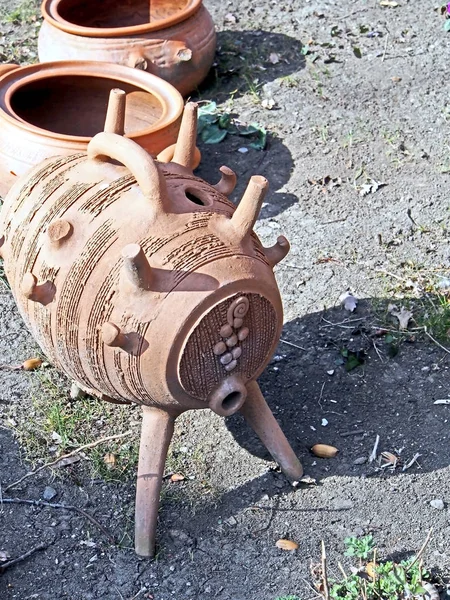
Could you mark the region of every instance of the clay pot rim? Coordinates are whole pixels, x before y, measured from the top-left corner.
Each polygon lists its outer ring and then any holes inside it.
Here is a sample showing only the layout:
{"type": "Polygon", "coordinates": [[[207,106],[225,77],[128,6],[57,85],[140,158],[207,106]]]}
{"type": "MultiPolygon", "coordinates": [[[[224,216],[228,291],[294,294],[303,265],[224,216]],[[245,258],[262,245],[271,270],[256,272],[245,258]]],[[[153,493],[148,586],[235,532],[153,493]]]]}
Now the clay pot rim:
{"type": "Polygon", "coordinates": [[[15,125],[27,131],[37,133],[43,137],[84,144],[88,143],[93,138],[88,136],[77,136],[57,133],[35,126],[18,116],[11,106],[11,97],[20,89],[29,84],[40,80],[66,76],[96,77],[104,79],[110,79],[114,81],[110,88],[120,87],[120,81],[132,85],[154,96],[162,106],[163,112],[159,119],[151,126],[125,135],[127,137],[134,140],[167,128],[179,119],[183,112],[184,102],[180,93],[169,83],[153,74],[126,66],[109,63],[100,63],[96,61],[52,61],[54,62],[41,63],[19,67],[1,76],[0,81],[0,101],[3,95],[6,109],[0,108],[3,117],[15,125]],[[16,77],[19,70],[21,75],[20,80],[10,84],[4,93],[5,83],[16,77]]]}
{"type": "Polygon", "coordinates": [[[57,28],[69,34],[87,37],[97,37],[101,38],[131,36],[157,31],[168,28],[186,20],[194,14],[201,8],[203,0],[187,0],[186,5],[181,11],[169,17],[150,23],[132,26],[126,26],[111,28],[93,28],[77,25],[66,20],[61,17],[58,10],[60,5],[66,0],[43,0],[41,7],[41,13],[45,20],[57,28]]]}

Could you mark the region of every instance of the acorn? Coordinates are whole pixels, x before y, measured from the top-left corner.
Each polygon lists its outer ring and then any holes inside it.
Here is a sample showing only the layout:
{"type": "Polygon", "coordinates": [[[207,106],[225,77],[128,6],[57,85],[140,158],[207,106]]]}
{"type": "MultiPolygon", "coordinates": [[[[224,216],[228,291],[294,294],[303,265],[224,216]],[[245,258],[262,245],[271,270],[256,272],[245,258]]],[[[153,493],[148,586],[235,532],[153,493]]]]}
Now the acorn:
{"type": "Polygon", "coordinates": [[[331,458],[336,456],[339,451],[336,447],[324,444],[316,444],[311,448],[311,452],[316,456],[322,458],[331,458]]]}

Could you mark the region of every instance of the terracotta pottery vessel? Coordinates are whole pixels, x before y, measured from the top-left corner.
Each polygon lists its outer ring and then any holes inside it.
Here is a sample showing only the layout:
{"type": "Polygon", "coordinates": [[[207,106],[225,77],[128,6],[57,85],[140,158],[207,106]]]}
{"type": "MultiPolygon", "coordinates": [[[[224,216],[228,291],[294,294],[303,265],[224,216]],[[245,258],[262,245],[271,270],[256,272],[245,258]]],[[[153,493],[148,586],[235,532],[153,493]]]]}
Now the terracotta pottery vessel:
{"type": "Polygon", "coordinates": [[[153,557],[160,490],[165,460],[176,417],[188,409],[210,409],[223,417],[241,411],[291,482],[300,480],[303,469],[266,403],[255,380],[262,372],[276,348],[282,326],[282,303],[272,268],[289,252],[289,242],[281,236],[271,248],[264,248],[252,230],[268,187],[267,179],[253,175],[237,208],[227,199],[237,180],[232,170],[221,166],[221,181],[212,186],[192,174],[196,129],[196,104],[187,104],[172,163],[158,163],[132,140],[122,137],[124,95],[117,92],[116,113],[109,123],[116,132],[99,133],[89,143],[87,152],[45,161],[16,183],[5,200],[0,216],[0,250],[6,274],[21,314],[50,361],[86,390],[108,401],[139,403],[144,408],[136,492],[135,548],[138,555],[153,557]]]}
{"type": "Polygon", "coordinates": [[[119,2],[112,0],[97,0],[93,3],[86,0],[44,0],[41,10],[45,20],[39,33],[38,48],[40,61],[71,60],[92,60],[109,62],[146,70],[170,82],[184,95],[194,90],[207,74],[213,62],[216,44],[215,28],[210,15],[200,0],[127,0],[119,2]]]}
{"type": "Polygon", "coordinates": [[[127,114],[125,118],[125,135],[155,156],[176,141],[183,109],[183,100],[179,92],[168,83],[151,74],[118,65],[94,62],[55,62],[33,65],[19,68],[15,65],[2,65],[0,72],[0,195],[5,196],[15,179],[46,158],[58,155],[68,155],[85,150],[92,136],[103,129],[110,90],[119,87],[127,94],[127,114]]]}

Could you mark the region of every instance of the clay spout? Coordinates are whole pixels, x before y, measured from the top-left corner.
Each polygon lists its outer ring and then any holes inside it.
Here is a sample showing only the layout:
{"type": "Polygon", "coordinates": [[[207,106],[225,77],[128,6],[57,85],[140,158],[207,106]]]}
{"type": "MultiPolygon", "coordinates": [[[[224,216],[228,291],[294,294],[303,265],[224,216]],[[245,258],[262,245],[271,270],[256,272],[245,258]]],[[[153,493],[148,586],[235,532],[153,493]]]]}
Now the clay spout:
{"type": "Polygon", "coordinates": [[[117,88],[111,90],[108,103],[104,131],[108,133],[114,133],[120,135],[124,135],[125,114],[126,106],[126,92],[117,88]]]}
{"type": "Polygon", "coordinates": [[[233,170],[225,166],[223,166],[219,169],[221,173],[221,179],[218,183],[213,186],[218,192],[223,194],[227,196],[232,193],[235,188],[237,181],[236,175],[233,170]]]}
{"type": "Polygon", "coordinates": [[[172,162],[176,163],[191,170],[194,168],[196,148],[197,122],[197,114],[198,104],[189,101],[185,106],[172,162]]]}
{"type": "Polygon", "coordinates": [[[287,239],[283,236],[279,236],[275,245],[264,249],[265,254],[268,261],[271,267],[273,267],[281,261],[288,253],[290,249],[290,245],[287,239]]]}
{"type": "Polygon", "coordinates": [[[265,196],[268,189],[268,182],[263,176],[252,176],[244,194],[238,206],[231,219],[233,227],[240,240],[243,240],[245,236],[249,235],[253,228],[258,216],[265,196]]]}
{"type": "Polygon", "coordinates": [[[230,416],[239,410],[243,405],[247,396],[247,390],[242,379],[236,375],[225,378],[210,394],[208,398],[208,402],[210,409],[221,416],[230,416]]]}

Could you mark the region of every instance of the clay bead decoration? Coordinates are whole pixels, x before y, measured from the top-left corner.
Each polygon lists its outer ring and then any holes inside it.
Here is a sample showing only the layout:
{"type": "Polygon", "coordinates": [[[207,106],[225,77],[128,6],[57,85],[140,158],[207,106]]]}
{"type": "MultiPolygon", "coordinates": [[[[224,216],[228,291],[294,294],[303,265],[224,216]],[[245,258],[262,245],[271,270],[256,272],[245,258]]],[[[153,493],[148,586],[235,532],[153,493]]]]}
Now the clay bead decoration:
{"type": "Polygon", "coordinates": [[[44,20],[39,34],[38,45],[39,58],[41,62],[60,60],[93,60],[118,64],[147,71],[169,82],[184,96],[193,91],[206,76],[213,62],[216,45],[215,27],[210,15],[200,0],[162,0],[156,3],[142,0],[118,3],[112,0],[97,0],[93,3],[86,0],[44,0],[41,9],[44,20]]]}
{"type": "MultiPolygon", "coordinates": [[[[120,88],[127,98],[127,114],[120,116],[124,134],[155,156],[176,142],[183,110],[183,100],[179,92],[168,83],[149,73],[118,65],[93,62],[56,62],[19,67],[15,65],[3,65],[0,71],[0,195],[4,197],[18,176],[22,175],[45,159],[56,155],[65,156],[86,151],[89,140],[104,127],[108,99],[111,88],[120,88]]],[[[108,121],[104,130],[111,131],[108,121]]]]}
{"type": "Polygon", "coordinates": [[[255,383],[277,346],[283,322],[281,300],[272,267],[285,256],[290,246],[284,238],[266,250],[252,230],[269,184],[261,175],[252,177],[237,209],[223,192],[231,193],[236,177],[223,167],[221,181],[213,187],[193,174],[197,105],[186,104],[172,163],[157,163],[142,147],[112,130],[120,131],[126,96],[113,90],[107,131],[92,138],[86,153],[45,160],[17,182],[8,194],[0,214],[0,250],[8,280],[21,314],[49,360],[82,388],[113,402],[136,402],[144,408],[136,494],[135,547],[139,555],[154,556],[158,503],[166,455],[176,417],[188,409],[211,409],[223,417],[240,411],[279,464],[290,481],[299,481],[303,469],[255,383]]]}

